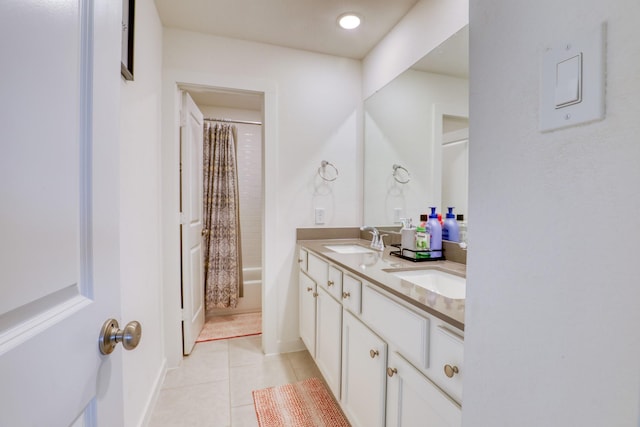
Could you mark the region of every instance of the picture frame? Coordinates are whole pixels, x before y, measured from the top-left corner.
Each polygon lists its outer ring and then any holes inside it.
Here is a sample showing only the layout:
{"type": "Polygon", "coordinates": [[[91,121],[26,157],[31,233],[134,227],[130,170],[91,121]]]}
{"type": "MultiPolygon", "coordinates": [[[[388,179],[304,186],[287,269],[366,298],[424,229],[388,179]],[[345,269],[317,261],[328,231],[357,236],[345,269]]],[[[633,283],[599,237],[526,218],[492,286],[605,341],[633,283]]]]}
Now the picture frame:
{"type": "Polygon", "coordinates": [[[134,80],[133,66],[134,64],[134,33],[135,11],[135,0],[122,0],[122,25],[121,29],[122,33],[121,64],[121,74],[125,80],[134,80]]]}

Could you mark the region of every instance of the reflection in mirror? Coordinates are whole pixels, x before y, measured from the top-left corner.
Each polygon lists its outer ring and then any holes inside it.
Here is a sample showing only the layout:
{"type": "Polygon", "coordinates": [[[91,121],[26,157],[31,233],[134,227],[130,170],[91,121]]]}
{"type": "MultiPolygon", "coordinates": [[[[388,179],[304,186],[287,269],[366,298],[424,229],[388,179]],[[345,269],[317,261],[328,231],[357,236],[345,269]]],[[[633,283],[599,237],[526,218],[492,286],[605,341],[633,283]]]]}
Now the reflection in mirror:
{"type": "Polygon", "coordinates": [[[469,148],[468,125],[468,117],[449,116],[445,115],[443,119],[442,164],[442,174],[441,189],[442,211],[446,213],[447,207],[455,207],[455,214],[462,214],[466,217],[468,202],[468,152],[469,148]]]}
{"type": "Polygon", "coordinates": [[[399,224],[401,218],[412,218],[414,224],[418,223],[420,214],[428,212],[428,206],[436,206],[441,213],[448,206],[456,206],[456,213],[467,214],[467,195],[458,195],[459,189],[467,190],[467,159],[460,149],[469,143],[454,142],[449,139],[469,126],[464,121],[468,116],[468,27],[464,27],[424,58],[365,101],[364,116],[365,149],[364,158],[364,223],[380,225],[399,224]],[[410,182],[400,183],[393,176],[393,165],[401,165],[410,172],[410,182]]]}

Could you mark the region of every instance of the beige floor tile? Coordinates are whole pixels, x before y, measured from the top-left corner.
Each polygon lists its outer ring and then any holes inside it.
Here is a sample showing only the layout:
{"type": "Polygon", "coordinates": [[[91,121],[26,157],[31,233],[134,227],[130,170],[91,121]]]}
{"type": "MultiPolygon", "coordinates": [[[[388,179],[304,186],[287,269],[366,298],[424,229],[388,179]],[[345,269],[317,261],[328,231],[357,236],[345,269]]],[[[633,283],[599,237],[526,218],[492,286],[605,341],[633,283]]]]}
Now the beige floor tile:
{"type": "Polygon", "coordinates": [[[232,427],[258,427],[257,418],[255,408],[253,404],[247,405],[231,408],[232,427]]]}
{"type": "Polygon", "coordinates": [[[290,362],[297,381],[301,381],[310,378],[314,377],[322,379],[322,376],[311,356],[308,351],[304,350],[299,352],[287,353],[286,356],[290,362]]]}
{"type": "Polygon", "coordinates": [[[229,343],[229,351],[230,367],[234,367],[258,363],[265,357],[261,348],[262,336],[252,336],[250,337],[244,337],[227,340],[229,343]]]}
{"type": "Polygon", "coordinates": [[[198,384],[214,381],[227,380],[229,373],[228,341],[224,340],[198,343],[191,354],[183,358],[180,368],[169,370],[164,381],[163,388],[172,388],[198,384]]]}
{"type": "Polygon", "coordinates": [[[231,407],[246,405],[253,403],[252,391],[255,390],[273,386],[280,385],[296,381],[295,373],[286,357],[278,356],[263,356],[262,360],[258,363],[230,368],[230,381],[231,407]]]}
{"type": "Polygon", "coordinates": [[[148,427],[231,427],[231,420],[229,400],[228,380],[214,382],[187,386],[186,387],[163,389],[161,392],[148,427]]]}

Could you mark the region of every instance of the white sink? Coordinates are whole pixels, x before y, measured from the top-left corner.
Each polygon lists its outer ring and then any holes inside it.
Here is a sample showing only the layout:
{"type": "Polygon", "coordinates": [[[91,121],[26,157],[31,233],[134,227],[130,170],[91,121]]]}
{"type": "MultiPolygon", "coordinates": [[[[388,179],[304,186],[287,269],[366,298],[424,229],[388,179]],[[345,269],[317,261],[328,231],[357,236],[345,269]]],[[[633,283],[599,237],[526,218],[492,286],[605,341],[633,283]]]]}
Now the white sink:
{"type": "Polygon", "coordinates": [[[339,244],[335,245],[325,245],[325,248],[329,249],[335,252],[343,254],[369,253],[375,252],[374,250],[355,244],[339,244]]]}
{"type": "Polygon", "coordinates": [[[466,294],[466,280],[465,278],[434,269],[427,269],[423,270],[392,271],[389,273],[408,282],[439,294],[445,297],[455,299],[464,299],[466,294]]]}

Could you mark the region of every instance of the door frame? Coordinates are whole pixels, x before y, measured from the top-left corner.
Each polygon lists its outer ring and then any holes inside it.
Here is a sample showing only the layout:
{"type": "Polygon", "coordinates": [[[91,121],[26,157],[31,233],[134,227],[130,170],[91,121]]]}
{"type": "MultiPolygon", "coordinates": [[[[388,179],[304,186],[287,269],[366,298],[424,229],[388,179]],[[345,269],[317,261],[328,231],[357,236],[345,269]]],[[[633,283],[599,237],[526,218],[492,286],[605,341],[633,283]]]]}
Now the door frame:
{"type": "Polygon", "coordinates": [[[277,324],[277,292],[270,288],[275,286],[276,273],[271,260],[275,251],[277,210],[276,195],[276,184],[278,164],[277,111],[277,83],[270,81],[247,78],[240,76],[217,76],[211,74],[172,69],[164,71],[162,105],[162,199],[163,302],[163,321],[165,352],[168,368],[178,367],[182,358],[182,316],[181,307],[180,268],[179,161],[180,111],[181,98],[180,93],[180,86],[198,86],[206,89],[217,90],[249,91],[263,94],[264,101],[263,122],[263,183],[264,205],[262,221],[263,236],[262,261],[262,349],[265,354],[278,353],[277,324]]]}

